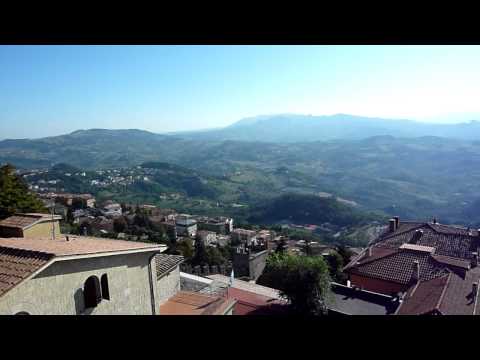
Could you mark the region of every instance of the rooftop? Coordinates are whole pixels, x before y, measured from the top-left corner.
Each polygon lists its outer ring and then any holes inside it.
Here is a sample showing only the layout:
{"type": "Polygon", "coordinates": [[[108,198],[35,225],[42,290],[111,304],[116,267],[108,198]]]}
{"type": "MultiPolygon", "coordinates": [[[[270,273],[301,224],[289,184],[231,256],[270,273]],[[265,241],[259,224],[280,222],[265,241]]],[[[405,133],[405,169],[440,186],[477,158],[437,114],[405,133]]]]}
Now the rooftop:
{"type": "Polygon", "coordinates": [[[185,260],[183,256],[175,255],[170,255],[164,254],[163,253],[155,256],[156,268],[157,274],[157,278],[160,278],[174,269],[179,265],[185,260]]]}
{"type": "Polygon", "coordinates": [[[396,307],[392,300],[392,297],[368,291],[358,289],[354,289],[340,284],[332,283],[331,290],[331,298],[327,300],[327,305],[330,311],[347,315],[384,315],[391,314],[395,311],[396,307]]]}
{"type": "Polygon", "coordinates": [[[53,258],[53,255],[31,251],[22,250],[0,247],[0,297],[41,268],[53,258]]]}
{"type": "MultiPolygon", "coordinates": [[[[234,288],[247,291],[256,294],[265,296],[269,298],[282,299],[279,290],[271,288],[241,280],[234,279],[231,287],[229,289],[234,288]]],[[[218,274],[210,275],[206,277],[218,282],[225,284],[230,284],[230,277],[224,275],[218,274]]]]}
{"type": "Polygon", "coordinates": [[[237,300],[234,311],[234,315],[269,315],[286,313],[287,309],[287,302],[277,299],[255,293],[234,287],[230,287],[227,291],[228,298],[237,300]]]}
{"type": "Polygon", "coordinates": [[[160,306],[160,315],[223,315],[227,310],[235,305],[235,301],[222,297],[196,293],[194,292],[179,291],[176,295],[160,306]]]}
{"type": "Polygon", "coordinates": [[[52,220],[52,218],[55,220],[61,220],[62,218],[61,216],[57,215],[52,216],[51,214],[33,213],[19,213],[21,214],[16,214],[5,219],[0,222],[0,226],[7,227],[22,229],[26,229],[38,223],[52,220]]]}
{"type": "Polygon", "coordinates": [[[66,240],[66,236],[62,235],[54,240],[50,238],[0,238],[0,248],[5,248],[30,251],[38,252],[51,255],[58,257],[64,257],[80,255],[86,255],[101,254],[123,252],[158,251],[164,251],[166,246],[157,244],[100,238],[77,236],[68,235],[69,241],[66,240]]]}
{"type": "Polygon", "coordinates": [[[480,245],[480,235],[478,231],[465,228],[434,223],[403,222],[392,232],[388,231],[383,234],[369,247],[353,258],[349,264],[343,269],[349,273],[396,283],[404,286],[405,297],[397,312],[399,314],[422,314],[429,313],[452,314],[473,314],[476,306],[472,300],[472,284],[480,282],[480,268],[475,254],[480,245]],[[419,278],[417,282],[415,262],[419,265],[419,278]]]}

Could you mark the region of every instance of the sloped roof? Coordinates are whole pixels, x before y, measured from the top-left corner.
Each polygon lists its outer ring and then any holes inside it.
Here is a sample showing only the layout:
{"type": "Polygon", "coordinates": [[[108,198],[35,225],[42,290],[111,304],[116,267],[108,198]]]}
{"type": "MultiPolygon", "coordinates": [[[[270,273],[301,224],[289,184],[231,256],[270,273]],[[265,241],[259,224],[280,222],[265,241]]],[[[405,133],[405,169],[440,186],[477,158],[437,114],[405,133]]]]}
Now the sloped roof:
{"type": "Polygon", "coordinates": [[[360,262],[349,268],[351,273],[372,277],[384,280],[396,282],[402,284],[409,284],[414,270],[413,265],[414,261],[418,261],[420,266],[420,280],[429,280],[443,273],[444,266],[443,266],[433,259],[430,253],[418,251],[414,251],[409,249],[400,249],[387,255],[381,257],[377,257],[372,260],[367,257],[362,258],[360,262]]]}
{"type": "Polygon", "coordinates": [[[415,315],[428,314],[435,311],[444,315],[470,315],[478,313],[478,302],[476,302],[472,291],[474,282],[478,283],[480,279],[480,268],[476,267],[466,273],[464,277],[454,272],[450,271],[446,274],[437,278],[419,283],[408,290],[403,302],[397,311],[397,315],[415,315]]]}
{"type": "Polygon", "coordinates": [[[110,239],[68,235],[69,241],[66,240],[66,236],[63,235],[54,239],[41,237],[37,238],[0,238],[0,247],[23,250],[40,252],[45,253],[52,254],[58,257],[65,256],[99,254],[113,252],[125,252],[137,250],[153,251],[158,250],[163,250],[165,247],[157,244],[110,239]]]}
{"type": "Polygon", "coordinates": [[[226,310],[234,305],[235,301],[222,297],[196,293],[195,292],[179,291],[176,295],[160,306],[160,315],[222,315],[226,310]]]}
{"type": "Polygon", "coordinates": [[[446,286],[452,275],[450,272],[433,279],[419,283],[407,291],[405,298],[395,314],[399,315],[418,315],[430,313],[437,310],[445,290],[446,286]]]}
{"type": "Polygon", "coordinates": [[[429,313],[452,314],[473,314],[476,302],[472,300],[472,284],[480,281],[480,267],[472,265],[473,252],[477,252],[480,245],[480,239],[478,231],[465,228],[434,223],[424,223],[413,222],[401,224],[395,232],[386,232],[379,237],[370,248],[370,251],[366,250],[352,260],[344,269],[350,273],[398,283],[406,286],[405,299],[398,309],[397,314],[425,314],[429,313]],[[418,282],[413,281],[414,261],[418,261],[420,268],[420,278],[418,282]]]}
{"type": "MultiPolygon", "coordinates": [[[[0,227],[6,227],[22,229],[26,229],[34,225],[39,222],[48,221],[52,221],[52,215],[48,214],[32,213],[26,214],[16,214],[5,219],[0,222],[0,227]]],[[[60,220],[62,216],[54,215],[53,220],[60,220]]]]}
{"type": "Polygon", "coordinates": [[[34,273],[51,260],[55,255],[39,252],[0,247],[0,297],[34,273]]]}
{"type": "Polygon", "coordinates": [[[175,268],[185,260],[183,256],[175,255],[162,254],[164,253],[155,256],[157,279],[160,278],[167,273],[175,268]]]}
{"type": "Polygon", "coordinates": [[[423,246],[434,247],[436,255],[441,255],[466,259],[470,259],[472,251],[476,251],[479,244],[478,237],[478,231],[470,231],[470,236],[468,229],[449,226],[440,224],[426,223],[401,223],[398,229],[392,233],[387,232],[380,236],[375,242],[375,244],[381,244],[382,247],[397,248],[403,244],[411,242],[416,230],[423,230],[422,236],[414,243],[423,246]]]}

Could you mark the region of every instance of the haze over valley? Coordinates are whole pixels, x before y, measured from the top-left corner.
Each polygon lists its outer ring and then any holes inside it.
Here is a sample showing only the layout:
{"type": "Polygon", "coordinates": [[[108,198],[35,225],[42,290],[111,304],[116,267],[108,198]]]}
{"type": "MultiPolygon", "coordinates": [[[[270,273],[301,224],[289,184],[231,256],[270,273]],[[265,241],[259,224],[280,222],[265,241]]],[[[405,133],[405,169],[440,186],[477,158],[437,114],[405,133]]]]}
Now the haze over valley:
{"type": "MultiPolygon", "coordinates": [[[[315,197],[320,202],[325,200],[324,193],[343,200],[343,205],[366,214],[374,213],[381,217],[398,215],[405,219],[428,219],[436,217],[447,223],[480,224],[480,213],[477,209],[480,202],[480,169],[477,165],[480,159],[480,126],[476,121],[460,124],[428,124],[411,121],[368,118],[349,115],[321,116],[291,115],[277,115],[245,119],[225,128],[198,132],[178,133],[167,135],[138,130],[79,130],[67,135],[31,140],[5,140],[0,142],[0,162],[13,164],[22,169],[48,169],[63,163],[88,171],[134,167],[147,163],[173,164],[169,173],[153,186],[150,181],[139,181],[127,188],[131,199],[135,197],[156,202],[160,193],[172,191],[185,194],[188,199],[198,199],[213,203],[242,204],[253,208],[266,206],[283,194],[301,194],[315,197]]],[[[279,222],[289,217],[285,214],[274,219],[268,214],[264,220],[279,222]]],[[[256,218],[251,213],[247,218],[256,218]]],[[[231,208],[236,214],[240,210],[231,208]]]]}

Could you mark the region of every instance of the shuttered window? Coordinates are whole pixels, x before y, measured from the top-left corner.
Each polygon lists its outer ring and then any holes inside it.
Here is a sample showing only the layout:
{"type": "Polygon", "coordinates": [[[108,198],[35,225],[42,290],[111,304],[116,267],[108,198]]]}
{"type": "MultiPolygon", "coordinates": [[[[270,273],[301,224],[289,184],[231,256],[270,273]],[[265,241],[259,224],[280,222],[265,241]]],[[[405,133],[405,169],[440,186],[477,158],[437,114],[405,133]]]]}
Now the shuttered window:
{"type": "Polygon", "coordinates": [[[102,298],[108,300],[110,300],[109,290],[108,279],[107,274],[103,274],[101,277],[101,282],[102,298]]]}
{"type": "Polygon", "coordinates": [[[97,276],[91,276],[85,281],[84,286],[84,290],[85,308],[91,308],[96,307],[100,303],[102,298],[101,293],[100,282],[97,276]]]}

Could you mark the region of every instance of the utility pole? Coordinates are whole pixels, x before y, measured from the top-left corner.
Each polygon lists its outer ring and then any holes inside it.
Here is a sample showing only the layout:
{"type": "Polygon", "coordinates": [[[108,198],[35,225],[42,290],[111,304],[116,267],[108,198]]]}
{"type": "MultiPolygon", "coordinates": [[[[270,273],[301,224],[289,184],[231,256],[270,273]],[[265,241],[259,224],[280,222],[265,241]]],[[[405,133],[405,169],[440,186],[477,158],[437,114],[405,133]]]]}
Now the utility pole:
{"type": "Polygon", "coordinates": [[[51,203],[51,207],[52,223],[52,240],[55,240],[55,224],[54,217],[55,203],[51,203]]]}

